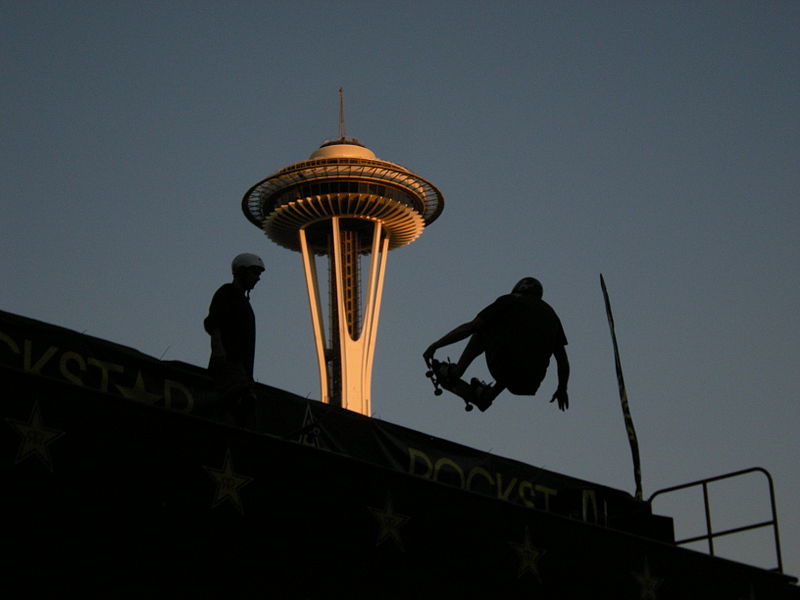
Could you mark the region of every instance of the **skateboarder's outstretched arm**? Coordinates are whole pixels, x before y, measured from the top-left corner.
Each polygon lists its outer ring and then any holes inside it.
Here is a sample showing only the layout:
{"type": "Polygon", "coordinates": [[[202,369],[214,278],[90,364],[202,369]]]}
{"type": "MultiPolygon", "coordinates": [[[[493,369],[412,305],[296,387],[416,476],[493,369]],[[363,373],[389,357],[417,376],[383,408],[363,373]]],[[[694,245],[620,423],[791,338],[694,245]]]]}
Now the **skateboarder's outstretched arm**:
{"type": "Polygon", "coordinates": [[[477,319],[463,324],[455,328],[438,340],[432,343],[424,352],[423,356],[426,360],[430,360],[433,356],[436,350],[440,348],[460,341],[467,338],[475,332],[477,327],[477,319]]]}
{"type": "Polygon", "coordinates": [[[469,337],[470,338],[459,359],[454,368],[450,373],[450,377],[460,378],[475,358],[484,352],[484,345],[477,333],[483,325],[481,317],[477,317],[473,320],[457,327],[435,342],[428,347],[422,355],[428,363],[433,357],[434,353],[438,348],[458,342],[469,337]]]}
{"type": "Polygon", "coordinates": [[[563,411],[568,409],[569,405],[567,386],[570,373],[570,368],[565,348],[564,346],[558,346],[553,353],[557,364],[558,386],[550,402],[557,401],[559,409],[563,411]]]}

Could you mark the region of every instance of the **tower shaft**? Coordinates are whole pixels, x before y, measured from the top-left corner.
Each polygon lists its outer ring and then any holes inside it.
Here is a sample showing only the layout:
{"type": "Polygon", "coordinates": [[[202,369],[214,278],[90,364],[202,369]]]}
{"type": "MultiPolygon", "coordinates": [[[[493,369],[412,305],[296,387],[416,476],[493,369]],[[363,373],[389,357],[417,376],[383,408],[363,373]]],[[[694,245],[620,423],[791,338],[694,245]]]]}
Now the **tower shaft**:
{"type": "Polygon", "coordinates": [[[325,331],[325,317],[321,300],[322,292],[314,255],[309,245],[306,227],[298,231],[314,332],[321,385],[322,401],[367,415],[371,414],[371,376],[389,241],[389,237],[380,222],[332,217],[329,221],[329,270],[328,293],[330,301],[328,336],[325,331]],[[368,251],[369,264],[367,286],[362,290],[358,256],[368,251]],[[364,227],[365,222],[370,225],[367,231],[364,227]],[[360,301],[363,297],[363,312],[360,301]]]}
{"type": "Polygon", "coordinates": [[[340,231],[339,248],[337,253],[334,237],[332,233],[328,236],[329,276],[330,285],[329,296],[331,314],[337,317],[332,318],[331,329],[331,337],[338,326],[334,321],[338,321],[340,314],[344,317],[347,328],[351,336],[355,336],[361,319],[360,300],[360,271],[359,256],[362,250],[358,232],[348,229],[342,228],[340,223],[340,231]],[[332,276],[336,271],[336,259],[337,255],[341,263],[342,279],[342,286],[338,285],[338,278],[332,276]],[[338,307],[338,289],[342,290],[344,305],[344,312],[339,314],[338,307]]]}

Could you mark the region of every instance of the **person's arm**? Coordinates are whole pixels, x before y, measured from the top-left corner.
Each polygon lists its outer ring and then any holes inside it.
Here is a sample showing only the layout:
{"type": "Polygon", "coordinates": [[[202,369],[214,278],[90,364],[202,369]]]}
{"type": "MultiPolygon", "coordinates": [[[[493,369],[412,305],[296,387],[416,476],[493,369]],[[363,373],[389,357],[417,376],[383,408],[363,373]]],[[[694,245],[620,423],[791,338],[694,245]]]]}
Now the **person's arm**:
{"type": "Polygon", "coordinates": [[[550,402],[557,401],[559,409],[563,411],[568,409],[569,404],[567,388],[570,372],[570,367],[566,351],[564,346],[558,346],[553,353],[557,364],[558,386],[550,402]]]}
{"type": "Polygon", "coordinates": [[[214,294],[209,308],[209,312],[203,323],[204,329],[210,335],[211,351],[211,358],[222,359],[226,358],[226,351],[223,343],[222,330],[220,323],[229,302],[228,286],[223,286],[214,294]]]}
{"type": "Polygon", "coordinates": [[[467,338],[475,332],[477,324],[477,319],[460,325],[446,334],[441,338],[430,345],[423,354],[426,361],[431,359],[437,349],[457,342],[467,338]]]}
{"type": "Polygon", "coordinates": [[[226,356],[224,345],[222,341],[222,336],[220,328],[212,328],[209,332],[211,340],[211,357],[224,359],[226,356]]]}

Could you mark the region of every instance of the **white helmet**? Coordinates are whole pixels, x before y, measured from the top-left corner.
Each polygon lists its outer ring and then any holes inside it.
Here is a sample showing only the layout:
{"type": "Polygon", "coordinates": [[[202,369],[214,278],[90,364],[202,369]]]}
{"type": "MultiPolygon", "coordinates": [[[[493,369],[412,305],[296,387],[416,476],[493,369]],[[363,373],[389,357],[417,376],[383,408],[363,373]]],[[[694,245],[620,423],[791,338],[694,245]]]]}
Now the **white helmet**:
{"type": "Polygon", "coordinates": [[[264,263],[260,257],[254,254],[248,253],[243,253],[238,255],[233,259],[231,267],[234,274],[240,269],[251,267],[257,267],[264,271],[265,269],[264,263]]]}

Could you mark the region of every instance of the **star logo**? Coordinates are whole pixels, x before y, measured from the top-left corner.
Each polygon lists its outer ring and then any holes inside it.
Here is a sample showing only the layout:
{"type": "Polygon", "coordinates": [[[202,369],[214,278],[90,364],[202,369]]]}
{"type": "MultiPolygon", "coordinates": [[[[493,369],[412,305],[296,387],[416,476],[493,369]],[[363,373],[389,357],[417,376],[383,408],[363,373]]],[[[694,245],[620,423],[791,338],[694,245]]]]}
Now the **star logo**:
{"type": "Polygon", "coordinates": [[[401,551],[405,552],[399,530],[403,526],[410,520],[409,516],[394,512],[391,496],[388,495],[383,509],[367,507],[377,521],[379,527],[378,536],[376,542],[376,547],[390,540],[396,544],[401,551]]]}
{"type": "Polygon", "coordinates": [[[517,554],[519,562],[518,578],[522,578],[526,574],[530,573],[533,576],[541,583],[542,581],[538,563],[546,551],[539,548],[534,547],[531,542],[529,529],[526,525],[524,533],[523,543],[521,544],[510,542],[509,544],[513,547],[517,554]]]}
{"type": "Polygon", "coordinates": [[[664,580],[653,576],[650,569],[649,563],[645,557],[643,572],[641,573],[633,573],[640,587],[640,600],[657,600],[657,590],[664,580]]]}
{"type": "Polygon", "coordinates": [[[30,418],[27,422],[20,421],[8,418],[6,420],[17,432],[21,440],[14,463],[18,464],[31,456],[36,456],[52,473],[53,469],[52,461],[49,451],[49,446],[66,433],[62,431],[46,427],[42,420],[40,408],[37,400],[33,406],[30,418]]]}
{"type": "Polygon", "coordinates": [[[141,370],[138,370],[137,377],[134,386],[130,387],[126,387],[116,384],[114,385],[123,397],[150,405],[154,405],[156,401],[160,400],[162,396],[147,391],[143,379],[141,370]]]}
{"type": "Polygon", "coordinates": [[[230,449],[228,448],[225,455],[224,463],[221,469],[204,466],[204,468],[216,486],[215,494],[211,508],[215,508],[227,500],[243,515],[244,511],[239,492],[242,487],[253,481],[253,478],[234,473],[230,449]]]}

